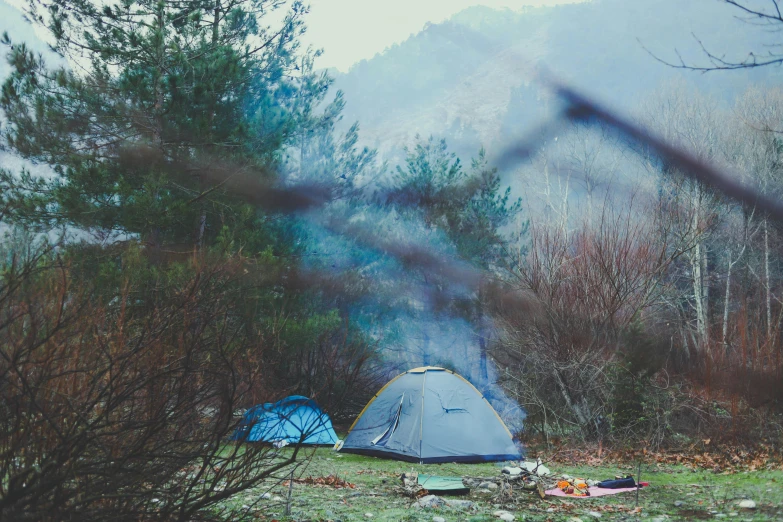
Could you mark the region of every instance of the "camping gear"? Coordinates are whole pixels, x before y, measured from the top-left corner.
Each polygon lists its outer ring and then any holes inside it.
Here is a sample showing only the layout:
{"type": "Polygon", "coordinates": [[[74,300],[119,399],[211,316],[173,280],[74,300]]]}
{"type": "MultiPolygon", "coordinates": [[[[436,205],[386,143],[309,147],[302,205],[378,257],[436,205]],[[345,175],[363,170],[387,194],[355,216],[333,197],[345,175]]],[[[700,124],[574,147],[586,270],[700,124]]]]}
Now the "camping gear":
{"type": "Polygon", "coordinates": [[[563,492],[570,496],[591,496],[588,484],[582,479],[577,478],[572,480],[562,480],[557,483],[557,488],[563,492]]]}
{"type": "Polygon", "coordinates": [[[640,482],[638,486],[631,475],[624,478],[619,477],[615,479],[606,480],[596,483],[591,480],[587,481],[579,478],[574,478],[564,475],[562,480],[558,481],[556,487],[546,491],[546,495],[556,496],[583,497],[602,496],[636,490],[649,485],[647,482],[640,482]]]}
{"type": "Polygon", "coordinates": [[[423,367],[410,370],[394,378],[371,399],[354,423],[346,437],[341,451],[421,463],[456,462],[474,462],[516,460],[521,458],[520,452],[514,443],[510,432],[491,405],[473,385],[454,372],[438,367],[423,367]]]}
{"type": "Polygon", "coordinates": [[[335,445],[338,440],[330,419],[328,415],[322,411],[315,401],[303,396],[291,396],[274,403],[267,403],[250,408],[245,414],[240,424],[232,436],[231,440],[247,442],[265,442],[272,443],[277,447],[282,447],[289,444],[324,445],[335,445]]]}
{"type": "Polygon", "coordinates": [[[434,494],[445,495],[464,495],[469,493],[471,489],[464,485],[461,477],[451,477],[427,475],[418,474],[417,483],[429,492],[434,494]]]}
{"type": "Polygon", "coordinates": [[[617,489],[600,488],[596,486],[592,486],[588,488],[589,495],[580,494],[580,495],[569,494],[558,488],[554,488],[546,491],[545,494],[549,496],[567,497],[574,498],[587,498],[604,496],[617,494],[625,492],[637,491],[637,487],[629,488],[615,488],[617,489]]]}
{"type": "Polygon", "coordinates": [[[607,480],[597,483],[596,486],[603,488],[609,489],[628,488],[632,488],[636,487],[636,483],[632,477],[625,477],[627,478],[607,480]]]}

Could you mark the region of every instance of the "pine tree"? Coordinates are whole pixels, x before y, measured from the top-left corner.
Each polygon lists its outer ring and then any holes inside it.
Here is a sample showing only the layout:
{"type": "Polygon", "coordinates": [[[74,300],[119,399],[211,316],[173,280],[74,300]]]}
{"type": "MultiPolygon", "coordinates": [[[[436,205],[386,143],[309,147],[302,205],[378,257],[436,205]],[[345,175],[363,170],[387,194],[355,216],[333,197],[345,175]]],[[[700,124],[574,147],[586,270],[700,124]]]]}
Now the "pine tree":
{"type": "MultiPolygon", "coordinates": [[[[471,168],[467,173],[454,153],[449,152],[445,140],[436,141],[432,136],[426,142],[417,136],[417,142],[412,149],[406,149],[406,164],[397,168],[393,187],[386,201],[394,207],[419,214],[429,227],[441,230],[455,246],[457,254],[464,260],[484,269],[489,269],[501,260],[507,241],[501,229],[521,210],[521,200],[510,201],[510,187],[502,192],[500,179],[496,168],[489,168],[483,147],[471,162],[471,168]]],[[[451,312],[463,315],[474,325],[479,351],[480,379],[486,383],[488,376],[488,343],[489,333],[484,306],[486,289],[481,285],[471,303],[455,303],[451,312]]]]}
{"type": "Polygon", "coordinates": [[[27,12],[30,17],[47,26],[54,38],[53,49],[67,58],[72,67],[51,69],[22,44],[12,44],[8,59],[14,70],[3,86],[0,104],[7,120],[3,135],[10,149],[30,160],[51,165],[56,175],[52,180],[4,171],[0,182],[16,219],[46,229],[60,224],[101,234],[137,237],[150,246],[165,244],[201,247],[205,241],[215,242],[223,229],[261,225],[226,187],[245,177],[256,183],[271,183],[284,146],[298,125],[295,100],[302,96],[322,99],[326,92],[317,85],[308,91],[299,88],[296,72],[304,6],[296,0],[276,28],[262,26],[265,15],[281,6],[276,0],[121,1],[102,5],[86,0],[32,1],[27,12]]]}
{"type": "Polygon", "coordinates": [[[406,161],[404,166],[397,166],[393,187],[387,199],[388,203],[399,208],[413,209],[420,214],[427,225],[442,230],[456,246],[459,257],[484,269],[499,261],[506,240],[500,230],[521,210],[521,200],[510,201],[510,187],[501,191],[501,181],[496,168],[489,168],[485,150],[481,149],[476,158],[472,159],[470,171],[466,171],[458,157],[449,151],[445,140],[437,141],[432,137],[425,141],[417,136],[417,142],[412,149],[406,149],[406,161]]]}

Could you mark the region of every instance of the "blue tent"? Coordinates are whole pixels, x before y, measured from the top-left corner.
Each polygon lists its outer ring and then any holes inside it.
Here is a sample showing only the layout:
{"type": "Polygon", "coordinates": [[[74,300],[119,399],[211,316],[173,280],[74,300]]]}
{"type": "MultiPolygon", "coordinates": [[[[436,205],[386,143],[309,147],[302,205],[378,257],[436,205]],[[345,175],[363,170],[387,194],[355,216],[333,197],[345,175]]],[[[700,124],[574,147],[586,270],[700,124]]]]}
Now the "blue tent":
{"type": "Polygon", "coordinates": [[[322,411],[315,401],[303,396],[291,396],[274,403],[266,403],[249,409],[231,439],[237,441],[260,442],[272,442],[285,441],[290,444],[300,443],[311,445],[334,445],[338,439],[328,415],[322,411]]]}

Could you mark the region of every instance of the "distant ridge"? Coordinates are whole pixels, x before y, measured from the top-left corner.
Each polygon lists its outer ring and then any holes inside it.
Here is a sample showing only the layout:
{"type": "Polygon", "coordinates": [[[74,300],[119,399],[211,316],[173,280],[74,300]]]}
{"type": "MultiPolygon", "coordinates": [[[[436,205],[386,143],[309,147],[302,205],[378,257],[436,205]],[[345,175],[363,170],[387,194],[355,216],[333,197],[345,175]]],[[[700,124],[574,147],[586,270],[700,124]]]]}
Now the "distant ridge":
{"type": "Polygon", "coordinates": [[[750,49],[760,49],[774,36],[736,20],[736,11],[714,0],[597,0],[585,3],[532,8],[516,11],[476,7],[465,9],[444,23],[427,25],[422,31],[369,60],[362,61],[345,73],[336,74],[335,86],[346,93],[345,123],[360,122],[363,140],[393,159],[399,159],[401,146],[411,143],[415,134],[443,136],[461,155],[471,155],[482,144],[491,150],[530,127],[531,123],[552,109],[549,96],[523,74],[517,59],[521,55],[531,62],[545,65],[575,86],[624,111],[635,111],[641,101],[667,81],[679,77],[722,99],[731,100],[752,83],[780,83],[783,77],[780,67],[704,75],[673,69],[655,60],[645,49],[671,61],[677,60],[675,49],[687,60],[705,62],[693,34],[698,35],[711,50],[742,58],[750,49]],[[487,49],[488,39],[497,44],[487,49]]]}

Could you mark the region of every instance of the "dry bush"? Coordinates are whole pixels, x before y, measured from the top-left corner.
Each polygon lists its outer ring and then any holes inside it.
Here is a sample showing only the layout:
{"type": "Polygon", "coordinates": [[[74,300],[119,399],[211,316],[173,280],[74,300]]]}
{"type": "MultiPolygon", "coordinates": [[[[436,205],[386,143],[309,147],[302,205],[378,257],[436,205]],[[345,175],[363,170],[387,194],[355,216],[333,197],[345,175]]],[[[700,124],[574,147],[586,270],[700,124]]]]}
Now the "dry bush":
{"type": "Polygon", "coordinates": [[[127,291],[106,305],[88,288],[78,286],[70,270],[50,252],[42,252],[23,261],[14,257],[4,269],[0,295],[0,520],[190,520],[218,515],[236,520],[249,515],[247,511],[233,511],[220,501],[273,478],[294,463],[299,449],[283,453],[265,446],[226,443],[239,420],[234,414],[264,367],[248,363],[246,354],[263,354],[267,345],[262,334],[250,331],[238,317],[230,290],[242,267],[229,263],[195,266],[192,274],[161,290],[151,302],[142,303],[127,291]]]}
{"type": "Polygon", "coordinates": [[[519,261],[512,273],[518,289],[534,294],[541,312],[537,315],[521,314],[513,309],[498,309],[502,335],[492,354],[505,371],[501,376],[504,386],[528,413],[527,428],[529,433],[575,436],[580,439],[603,438],[609,431],[614,410],[613,392],[623,334],[632,323],[650,312],[661,289],[659,283],[668,266],[682,253],[682,247],[655,218],[646,221],[637,217],[637,210],[631,205],[620,211],[605,208],[597,226],[585,226],[577,232],[535,224],[531,225],[531,246],[525,257],[519,261]]]}
{"type": "Polygon", "coordinates": [[[329,329],[317,336],[314,343],[308,343],[285,350],[283,358],[272,365],[279,381],[283,384],[282,388],[315,399],[324,410],[329,412],[335,422],[346,421],[353,418],[384,383],[388,376],[376,347],[370,344],[362,333],[357,331],[347,320],[342,320],[340,325],[329,329]]]}

